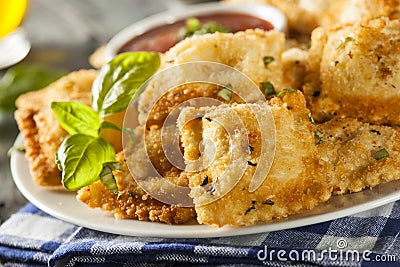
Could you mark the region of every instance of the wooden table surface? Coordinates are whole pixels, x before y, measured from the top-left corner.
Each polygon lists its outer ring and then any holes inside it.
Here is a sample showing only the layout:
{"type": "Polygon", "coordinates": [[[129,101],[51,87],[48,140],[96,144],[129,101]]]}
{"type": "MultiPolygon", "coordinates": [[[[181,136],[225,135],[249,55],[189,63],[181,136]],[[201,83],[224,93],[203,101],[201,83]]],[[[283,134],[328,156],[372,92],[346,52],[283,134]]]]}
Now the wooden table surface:
{"type": "MultiPolygon", "coordinates": [[[[23,22],[23,26],[26,30],[32,44],[31,50],[26,58],[20,64],[38,64],[66,69],[70,71],[85,68],[91,68],[88,58],[93,51],[107,41],[120,30],[132,23],[150,15],[194,1],[172,0],[118,0],[114,1],[104,0],[30,0],[29,10],[23,22]]],[[[12,145],[18,133],[17,127],[12,114],[8,113],[0,113],[0,222],[2,222],[24,205],[27,201],[16,188],[11,175],[7,152],[12,145]]],[[[0,76],[4,73],[2,69],[0,76]]]]}

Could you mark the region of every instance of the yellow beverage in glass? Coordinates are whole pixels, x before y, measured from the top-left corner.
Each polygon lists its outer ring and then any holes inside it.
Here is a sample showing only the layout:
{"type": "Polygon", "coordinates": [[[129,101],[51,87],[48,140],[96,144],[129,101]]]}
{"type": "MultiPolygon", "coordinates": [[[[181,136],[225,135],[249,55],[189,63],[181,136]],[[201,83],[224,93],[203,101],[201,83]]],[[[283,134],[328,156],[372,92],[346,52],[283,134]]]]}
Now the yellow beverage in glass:
{"type": "Polygon", "coordinates": [[[0,39],[10,33],[17,28],[20,24],[26,11],[27,5],[28,0],[0,0],[0,39]]]}

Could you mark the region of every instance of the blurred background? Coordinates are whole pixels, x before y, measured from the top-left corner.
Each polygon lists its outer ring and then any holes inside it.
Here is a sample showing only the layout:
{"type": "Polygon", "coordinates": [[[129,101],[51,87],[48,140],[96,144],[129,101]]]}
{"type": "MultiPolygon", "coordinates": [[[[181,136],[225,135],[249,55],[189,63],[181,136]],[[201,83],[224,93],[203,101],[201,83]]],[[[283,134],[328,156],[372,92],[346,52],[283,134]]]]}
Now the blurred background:
{"type": "MultiPolygon", "coordinates": [[[[27,12],[22,22],[23,27],[31,44],[31,48],[26,58],[13,66],[0,70],[0,198],[0,224],[27,202],[15,186],[10,172],[8,152],[12,146],[18,132],[13,116],[14,106],[14,101],[19,93],[36,87],[40,88],[50,81],[69,71],[91,67],[88,60],[89,56],[99,47],[108,42],[112,36],[130,24],[153,14],[183,5],[207,1],[187,0],[117,0],[113,1],[107,0],[29,0],[27,12]]],[[[0,55],[8,52],[0,50],[0,55]]]]}

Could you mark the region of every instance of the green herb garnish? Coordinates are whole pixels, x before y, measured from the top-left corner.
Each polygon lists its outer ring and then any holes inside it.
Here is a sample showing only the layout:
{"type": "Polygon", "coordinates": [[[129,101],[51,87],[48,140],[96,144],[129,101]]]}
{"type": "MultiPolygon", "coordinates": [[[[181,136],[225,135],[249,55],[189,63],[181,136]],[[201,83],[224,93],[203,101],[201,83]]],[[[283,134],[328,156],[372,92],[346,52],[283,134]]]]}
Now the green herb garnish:
{"type": "Polygon", "coordinates": [[[275,60],[273,56],[267,56],[263,57],[263,62],[265,67],[268,67],[269,64],[275,60]]]}
{"type": "Polygon", "coordinates": [[[272,205],[270,206],[274,205],[274,201],[268,199],[268,200],[263,201],[262,204],[268,205],[272,205]]]}
{"type": "Polygon", "coordinates": [[[132,132],[119,126],[103,120],[104,116],[116,113],[125,110],[131,102],[135,100],[144,89],[141,85],[158,70],[160,63],[159,54],[150,52],[131,52],[118,55],[102,68],[92,87],[92,109],[84,104],[75,102],[52,102],[51,107],[59,123],[70,135],[63,142],[59,148],[56,157],[57,164],[62,172],[62,183],[67,190],[76,190],[100,180],[111,192],[116,192],[117,188],[112,172],[115,168],[116,157],[114,149],[110,143],[100,137],[101,131],[105,129],[114,129],[129,132],[133,136],[132,132]]]}
{"type": "Polygon", "coordinates": [[[115,176],[114,178],[113,171],[116,170],[122,170],[122,166],[120,163],[116,162],[109,162],[111,163],[107,163],[103,164],[103,168],[100,174],[100,179],[104,185],[107,189],[114,193],[118,193],[118,189],[116,183],[115,176]]]}
{"type": "Polygon", "coordinates": [[[186,25],[186,27],[181,28],[178,33],[178,39],[181,40],[194,35],[199,35],[218,32],[227,33],[231,32],[230,30],[222,25],[217,23],[213,21],[210,21],[203,24],[201,24],[200,20],[196,18],[190,18],[185,21],[186,25]]]}
{"type": "Polygon", "coordinates": [[[374,159],[378,161],[384,158],[390,157],[389,156],[389,154],[387,150],[386,149],[382,149],[378,151],[373,154],[373,157],[376,158],[374,159]]]}
{"type": "Polygon", "coordinates": [[[261,86],[263,87],[265,95],[266,95],[271,98],[276,96],[276,94],[275,89],[272,83],[268,81],[269,82],[261,82],[261,86]]]}
{"type": "Polygon", "coordinates": [[[322,138],[323,140],[324,134],[322,132],[317,129],[315,133],[315,137],[317,140],[318,141],[315,143],[320,144],[323,142],[322,138]]]}
{"type": "Polygon", "coordinates": [[[92,104],[94,111],[98,112],[103,116],[120,112],[124,110],[132,100],[137,98],[140,93],[145,89],[140,86],[158,70],[160,63],[160,58],[157,53],[147,52],[130,52],[118,55],[102,68],[98,76],[95,80],[92,87],[92,93],[93,97],[92,104]]]}
{"type": "Polygon", "coordinates": [[[99,133],[99,129],[101,125],[101,120],[99,114],[94,111],[88,106],[82,103],[78,102],[52,102],[51,107],[57,119],[60,124],[68,133],[72,135],[80,133],[91,136],[98,137],[99,133]]]}
{"type": "Polygon", "coordinates": [[[278,92],[277,97],[281,98],[287,93],[293,93],[297,91],[298,90],[294,89],[288,88],[290,89],[283,89],[282,91],[278,92]]]}
{"type": "Polygon", "coordinates": [[[62,172],[62,182],[65,188],[69,190],[77,190],[83,187],[91,184],[100,179],[100,175],[103,169],[103,163],[112,162],[116,161],[115,156],[115,152],[111,144],[102,138],[98,138],[81,134],[75,134],[66,138],[60,146],[56,155],[56,161],[59,168],[62,172]]]}
{"type": "Polygon", "coordinates": [[[313,117],[311,112],[309,112],[308,115],[309,121],[313,124],[315,125],[315,121],[313,117]]]}
{"type": "Polygon", "coordinates": [[[331,120],[333,118],[332,115],[329,114],[324,111],[322,111],[323,116],[327,118],[329,120],[331,120]]]}
{"type": "Polygon", "coordinates": [[[231,84],[228,84],[222,88],[217,94],[217,96],[218,96],[225,100],[226,101],[231,101],[232,97],[232,88],[233,88],[231,84]]]}
{"type": "Polygon", "coordinates": [[[344,45],[349,42],[354,42],[352,43],[358,44],[358,41],[352,37],[349,36],[347,37],[343,40],[339,40],[339,41],[336,46],[336,49],[338,49],[342,47],[344,45]]]}

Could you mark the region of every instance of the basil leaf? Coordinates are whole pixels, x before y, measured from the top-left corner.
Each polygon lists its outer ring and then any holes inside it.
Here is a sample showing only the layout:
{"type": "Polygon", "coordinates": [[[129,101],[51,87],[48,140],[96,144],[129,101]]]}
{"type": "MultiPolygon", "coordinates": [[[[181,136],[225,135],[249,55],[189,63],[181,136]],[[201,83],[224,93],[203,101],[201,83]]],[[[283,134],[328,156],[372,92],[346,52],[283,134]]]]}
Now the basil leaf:
{"type": "Polygon", "coordinates": [[[100,179],[105,187],[110,191],[114,193],[118,193],[118,188],[116,182],[116,180],[113,174],[113,170],[123,170],[123,169],[122,165],[118,162],[109,162],[103,164],[103,168],[100,175],[100,179]]]}
{"type": "Polygon", "coordinates": [[[57,153],[57,164],[62,172],[62,182],[65,188],[69,190],[77,190],[93,183],[100,179],[100,175],[103,169],[103,164],[107,162],[112,162],[116,161],[114,148],[107,141],[101,138],[97,138],[81,134],[76,134],[66,138],[61,145],[57,153]]]}
{"type": "Polygon", "coordinates": [[[160,58],[158,53],[150,52],[126,52],[118,55],[104,66],[95,80],[92,87],[92,93],[93,97],[92,104],[93,109],[98,112],[103,116],[113,114],[122,111],[127,108],[131,101],[138,97],[142,91],[141,85],[157,71],[160,65],[160,58]]]}
{"type": "Polygon", "coordinates": [[[95,112],[88,106],[82,103],[78,102],[52,102],[51,107],[57,119],[60,124],[69,134],[73,135],[78,133],[95,137],[98,137],[101,121],[99,115],[95,112]]]}

